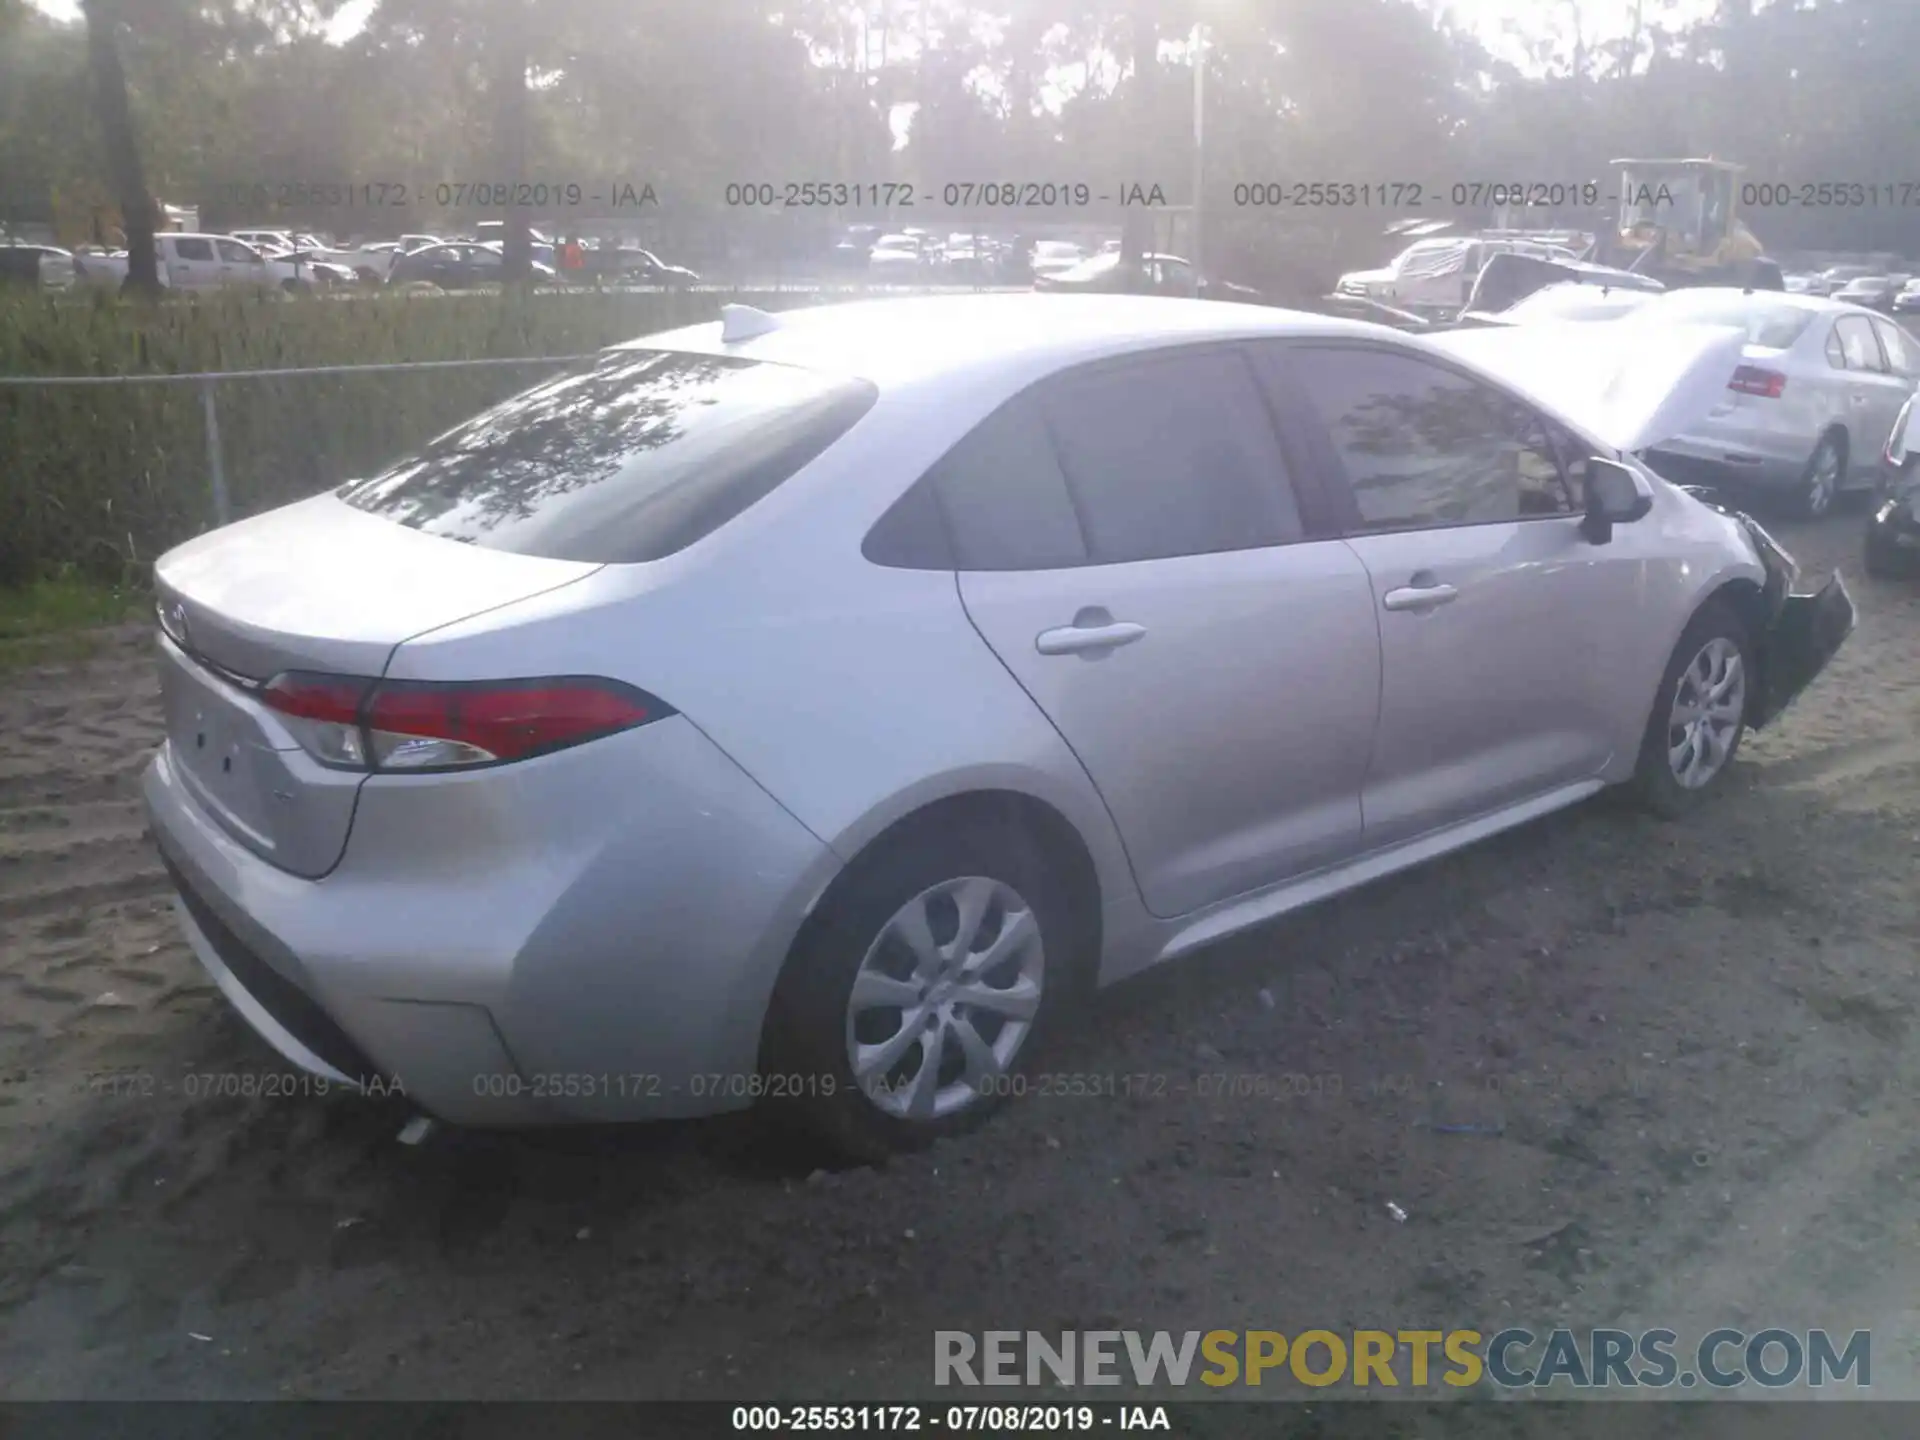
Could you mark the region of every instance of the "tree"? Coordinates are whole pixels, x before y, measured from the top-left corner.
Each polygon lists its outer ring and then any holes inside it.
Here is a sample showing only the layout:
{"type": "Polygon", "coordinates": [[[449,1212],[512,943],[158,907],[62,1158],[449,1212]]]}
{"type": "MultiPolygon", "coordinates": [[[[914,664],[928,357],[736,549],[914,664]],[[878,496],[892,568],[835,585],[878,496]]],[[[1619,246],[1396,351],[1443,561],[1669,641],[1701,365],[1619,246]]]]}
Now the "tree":
{"type": "Polygon", "coordinates": [[[128,250],[127,290],[137,296],[154,297],[160,292],[155,241],[157,208],[149,191],[132,116],[127,82],[121,59],[118,32],[122,19],[118,0],[83,0],[90,71],[95,89],[105,161],[120,212],[128,250]]]}

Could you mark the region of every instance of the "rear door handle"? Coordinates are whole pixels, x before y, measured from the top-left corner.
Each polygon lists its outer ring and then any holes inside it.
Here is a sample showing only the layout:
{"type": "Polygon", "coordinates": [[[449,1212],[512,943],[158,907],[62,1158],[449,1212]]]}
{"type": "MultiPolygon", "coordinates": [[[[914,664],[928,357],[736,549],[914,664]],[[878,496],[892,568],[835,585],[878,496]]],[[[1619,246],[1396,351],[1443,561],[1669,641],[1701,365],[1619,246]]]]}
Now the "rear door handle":
{"type": "Polygon", "coordinates": [[[1382,598],[1382,606],[1389,611],[1417,611],[1430,609],[1449,602],[1459,595],[1455,586],[1438,583],[1432,585],[1402,587],[1386,592],[1382,598]]]}
{"type": "Polygon", "coordinates": [[[1111,622],[1102,624],[1059,627],[1042,632],[1036,638],[1036,648],[1042,655],[1057,655],[1106,651],[1135,642],[1147,634],[1144,626],[1129,622],[1111,622]]]}

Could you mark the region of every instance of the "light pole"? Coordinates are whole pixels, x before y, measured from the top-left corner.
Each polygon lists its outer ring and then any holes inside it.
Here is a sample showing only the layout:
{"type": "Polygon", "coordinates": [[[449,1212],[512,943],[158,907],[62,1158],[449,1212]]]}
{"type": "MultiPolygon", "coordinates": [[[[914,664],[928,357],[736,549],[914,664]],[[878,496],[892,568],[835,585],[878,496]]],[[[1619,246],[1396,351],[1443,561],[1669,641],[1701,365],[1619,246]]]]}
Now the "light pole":
{"type": "Polygon", "coordinates": [[[1194,80],[1192,206],[1191,210],[1192,280],[1195,299],[1201,294],[1203,188],[1204,184],[1204,84],[1206,68],[1206,30],[1203,23],[1196,21],[1191,31],[1190,46],[1193,54],[1194,80]]]}

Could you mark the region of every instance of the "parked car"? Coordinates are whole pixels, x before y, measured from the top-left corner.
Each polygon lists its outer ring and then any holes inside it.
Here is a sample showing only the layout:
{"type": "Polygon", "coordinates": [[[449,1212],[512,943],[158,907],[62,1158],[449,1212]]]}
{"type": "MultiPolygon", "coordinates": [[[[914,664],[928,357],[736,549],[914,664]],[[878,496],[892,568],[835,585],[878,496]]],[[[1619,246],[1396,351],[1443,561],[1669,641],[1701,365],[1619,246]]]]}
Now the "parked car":
{"type": "Polygon", "coordinates": [[[869,253],[867,264],[870,271],[882,276],[895,275],[919,276],[927,267],[927,259],[918,238],[900,234],[881,236],[869,253]]]}
{"type": "Polygon", "coordinates": [[[145,806],[195,953],[233,1007],[292,1064],[341,1084],[391,1078],[441,1121],[491,1125],[703,1115],[771,1097],[845,1153],[866,1158],[929,1142],[991,1111],[1089,989],[1621,784],[1662,815],[1683,815],[1721,786],[1745,729],[1769,723],[1843,643],[1854,617],[1844,583],[1790,598],[1794,565],[1760,527],[1671,487],[1631,457],[1716,395],[1740,353],[1728,329],[1668,327],[1650,353],[1567,361],[1554,404],[1540,397],[1537,326],[1419,339],[1321,316],[1169,300],[1005,294],[750,311],[631,342],[497,406],[381,474],[187,541],[155,565],[167,738],[144,776],[145,806]]]}
{"type": "MultiPolygon", "coordinates": [[[[615,274],[621,278],[642,284],[680,286],[698,283],[701,276],[690,268],[664,261],[653,252],[643,248],[622,246],[608,250],[605,257],[615,274]]],[[[595,260],[590,251],[588,257],[590,270],[595,260]]]]}
{"type": "Polygon", "coordinates": [[[1670,477],[1706,484],[1749,487],[1773,496],[1807,517],[1825,516],[1841,494],[1868,487],[1897,414],[1920,380],[1920,347],[1896,322],[1838,299],[1714,288],[1675,291],[1648,302],[1628,323],[1655,321],[1734,325],[1746,334],[1745,359],[1720,402],[1700,424],[1664,443],[1653,463],[1670,477]]]}
{"type": "Polygon", "coordinates": [[[1899,292],[1894,296],[1890,307],[1893,313],[1900,315],[1912,314],[1920,311],[1920,279],[1908,279],[1899,292]]]}
{"type": "Polygon", "coordinates": [[[229,232],[232,237],[262,250],[273,249],[291,251],[301,247],[294,233],[286,230],[268,229],[244,229],[229,232]]]}
{"type": "Polygon", "coordinates": [[[1578,256],[1569,249],[1539,241],[1500,238],[1486,239],[1462,235],[1420,239],[1409,245],[1383,268],[1345,273],[1336,284],[1336,295],[1353,300],[1380,302],[1406,312],[1457,312],[1469,302],[1484,265],[1492,256],[1511,253],[1563,264],[1578,264],[1578,256]]]}
{"type": "Polygon", "coordinates": [[[1831,293],[1830,299],[1882,311],[1891,309],[1893,300],[1905,283],[1903,279],[1882,275],[1855,277],[1831,293]]]}
{"type": "Polygon", "coordinates": [[[1864,551],[1865,567],[1870,575],[1883,577],[1920,575],[1920,449],[1909,442],[1920,439],[1920,433],[1912,429],[1913,418],[1920,410],[1915,397],[1908,397],[1881,456],[1881,468],[1873,506],[1868,519],[1864,551]]]}
{"type": "MultiPolygon", "coordinates": [[[[503,242],[504,238],[505,222],[498,220],[482,220],[474,225],[475,239],[482,242],[503,242]]],[[[529,227],[530,240],[537,246],[543,245],[551,249],[557,242],[556,238],[547,234],[536,227],[529,227]]]]}
{"type": "Polygon", "coordinates": [[[322,253],[304,249],[287,250],[263,246],[260,251],[283,290],[295,291],[352,286],[357,280],[355,272],[347,266],[322,258],[322,253]]]}
{"type": "Polygon", "coordinates": [[[378,283],[387,280],[396,261],[405,255],[432,245],[447,243],[437,236],[409,234],[392,241],[372,241],[340,247],[333,260],[350,268],[363,283],[378,283]]]}
{"type": "Polygon", "coordinates": [[[1829,297],[1854,279],[1874,276],[1881,273],[1880,268],[1868,264],[1844,263],[1831,266],[1818,273],[1817,279],[1824,288],[1821,293],[1829,297]]]}
{"type": "MultiPolygon", "coordinates": [[[[389,285],[426,284],[449,290],[474,288],[483,285],[501,283],[505,260],[500,246],[496,243],[446,243],[428,246],[400,257],[389,272],[389,285]]],[[[532,273],[537,280],[557,279],[554,268],[536,260],[532,262],[532,273]]]]}
{"type": "MultiPolygon", "coordinates": [[[[1118,252],[1097,255],[1061,272],[1035,275],[1033,282],[1035,291],[1156,295],[1191,297],[1195,295],[1195,271],[1189,262],[1179,257],[1154,253],[1141,256],[1137,264],[1129,264],[1118,252]]],[[[1263,304],[1264,296],[1252,288],[1203,276],[1199,280],[1199,298],[1263,304]]]]}
{"type": "Polygon", "coordinates": [[[1042,240],[1034,243],[1031,249],[1030,269],[1034,278],[1063,274],[1083,264],[1088,259],[1082,247],[1071,242],[1042,240]]]}
{"type": "Polygon", "coordinates": [[[72,252],[60,247],[45,244],[18,242],[0,242],[0,281],[13,280],[45,289],[64,289],[74,285],[77,273],[72,252]]]}
{"type": "MultiPolygon", "coordinates": [[[[239,286],[262,289],[279,289],[283,279],[256,248],[230,236],[167,231],[154,237],[159,284],[166,289],[201,290],[239,286]]],[[[106,253],[76,253],[76,269],[84,283],[117,286],[125,284],[130,260],[126,251],[106,253]]]]}

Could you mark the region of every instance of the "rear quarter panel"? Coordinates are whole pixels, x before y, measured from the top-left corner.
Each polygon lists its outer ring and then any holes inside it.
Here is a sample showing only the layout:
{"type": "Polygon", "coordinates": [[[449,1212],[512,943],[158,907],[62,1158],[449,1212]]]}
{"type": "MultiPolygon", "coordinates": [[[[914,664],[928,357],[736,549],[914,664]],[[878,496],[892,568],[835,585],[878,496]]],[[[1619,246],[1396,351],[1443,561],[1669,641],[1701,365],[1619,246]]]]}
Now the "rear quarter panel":
{"type": "Polygon", "coordinates": [[[848,437],[716,534],[663,561],[608,567],[561,594],[541,596],[418,636],[396,649],[388,674],[411,678],[488,678],[537,673],[604,674],[636,684],[677,708],[838,856],[849,861],[896,821],[942,798],[983,790],[1012,790],[1049,804],[1079,831],[1099,874],[1108,935],[1142,924],[1139,899],[1111,820],[1074,754],[970,625],[952,572],[875,566],[859,552],[867,531],[903,489],[1011,389],[998,387],[975,394],[912,398],[876,405],[848,437]]]}

